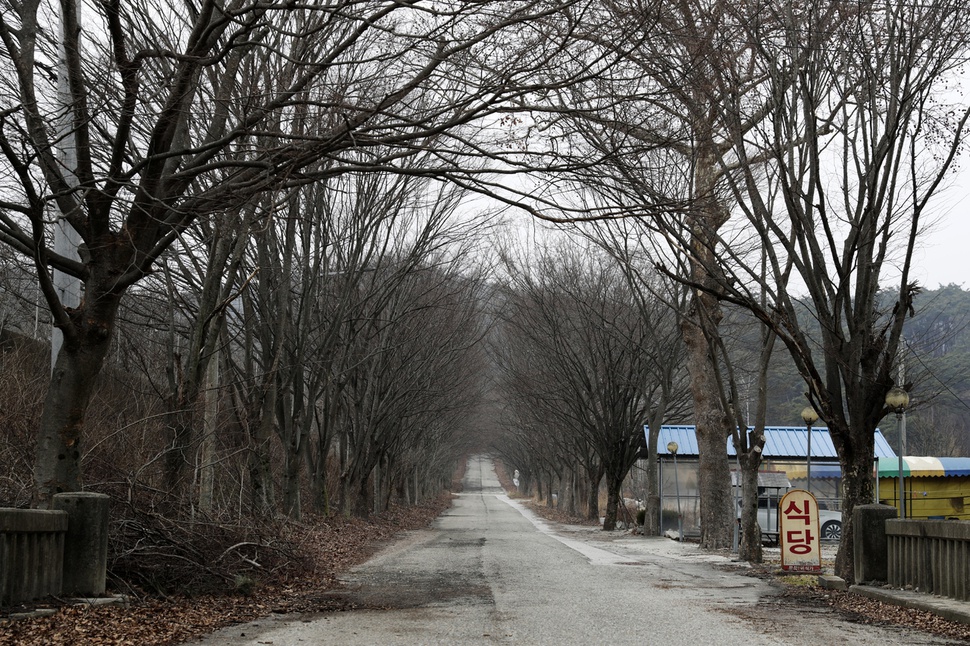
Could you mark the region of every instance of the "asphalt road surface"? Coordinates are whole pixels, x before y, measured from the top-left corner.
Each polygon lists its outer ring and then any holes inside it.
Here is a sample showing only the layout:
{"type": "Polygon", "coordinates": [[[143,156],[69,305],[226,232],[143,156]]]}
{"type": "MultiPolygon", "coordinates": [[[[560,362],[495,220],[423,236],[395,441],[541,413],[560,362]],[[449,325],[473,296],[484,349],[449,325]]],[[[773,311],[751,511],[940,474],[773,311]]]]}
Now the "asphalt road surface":
{"type": "Polygon", "coordinates": [[[463,492],[431,529],[414,533],[349,574],[339,595],[363,609],[318,615],[284,616],[227,628],[202,640],[207,646],[329,644],[347,645],[482,644],[486,643],[580,645],[793,645],[860,644],[878,646],[956,643],[901,629],[862,625],[845,621],[832,610],[799,606],[778,596],[778,588],[765,581],[744,574],[744,565],[665,538],[645,538],[582,528],[556,532],[502,492],[489,458],[477,455],[469,462],[463,492]]]}

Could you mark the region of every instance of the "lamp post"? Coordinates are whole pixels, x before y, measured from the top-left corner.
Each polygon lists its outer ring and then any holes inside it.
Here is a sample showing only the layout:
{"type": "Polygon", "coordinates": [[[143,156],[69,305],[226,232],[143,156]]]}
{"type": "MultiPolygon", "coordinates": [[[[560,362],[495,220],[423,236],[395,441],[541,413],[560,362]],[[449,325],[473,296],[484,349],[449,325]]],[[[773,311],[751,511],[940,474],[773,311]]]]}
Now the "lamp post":
{"type": "Polygon", "coordinates": [[[801,417],[807,427],[807,448],[806,455],[807,477],[807,489],[811,494],[812,488],[811,468],[812,450],[812,426],[818,421],[819,416],[812,406],[806,406],[801,413],[801,417]]]}
{"type": "Polygon", "coordinates": [[[672,454],[674,459],[675,487],[677,502],[678,524],[678,541],[682,543],[683,537],[682,517],[681,508],[681,503],[679,491],[679,477],[676,458],[678,450],[678,444],[673,441],[667,443],[667,451],[672,454]]]}
{"type": "Polygon", "coordinates": [[[898,487],[900,514],[901,519],[906,518],[906,507],[904,495],[904,458],[906,443],[906,421],[905,412],[910,402],[909,394],[903,389],[897,386],[891,389],[885,396],[885,403],[889,409],[895,412],[900,436],[900,450],[898,458],[898,487]]]}

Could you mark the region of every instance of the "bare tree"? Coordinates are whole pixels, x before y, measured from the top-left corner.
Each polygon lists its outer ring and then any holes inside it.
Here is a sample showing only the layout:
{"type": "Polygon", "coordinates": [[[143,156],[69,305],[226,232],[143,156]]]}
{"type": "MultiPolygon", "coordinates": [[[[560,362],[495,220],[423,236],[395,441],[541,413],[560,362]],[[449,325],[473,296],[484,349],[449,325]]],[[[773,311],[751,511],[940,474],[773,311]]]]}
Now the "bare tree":
{"type": "MultiPolygon", "coordinates": [[[[101,370],[115,324],[118,304],[127,290],[153,270],[158,259],[192,223],[213,213],[238,209],[266,189],[305,182],[355,166],[393,169],[396,160],[422,149],[430,137],[453,132],[495,110],[504,99],[534,85],[530,74],[554,53],[565,35],[553,34],[528,41],[503,38],[525,21],[557,14],[561,5],[547,2],[482,3],[364,2],[345,0],[324,5],[125,3],[115,1],[92,5],[95,12],[77,24],[74,1],[59,4],[67,25],[61,43],[56,15],[39,2],[4,2],[0,16],[0,55],[4,62],[0,133],[5,188],[0,206],[0,240],[34,261],[37,279],[64,342],[44,407],[35,467],[36,503],[43,504],[52,493],[79,488],[82,427],[96,374],[101,370]],[[78,160],[75,171],[65,169],[56,158],[57,137],[47,126],[66,113],[78,160]],[[49,244],[53,223],[62,219],[81,236],[80,261],[54,252],[49,244]],[[53,268],[80,279],[83,295],[78,307],[66,307],[55,292],[50,273],[53,268]],[[58,44],[66,50],[68,108],[56,105],[53,67],[58,44]],[[312,113],[322,129],[299,136],[282,125],[312,113]],[[365,163],[345,152],[371,150],[365,163]],[[264,76],[242,72],[266,69],[264,76]],[[392,146],[379,153],[376,144],[392,146]]],[[[442,150],[440,164],[454,170],[454,158],[442,150]]]]}
{"type": "Polygon", "coordinates": [[[222,213],[198,223],[181,236],[180,253],[168,253],[163,258],[164,287],[170,304],[169,328],[172,340],[166,374],[165,399],[168,410],[166,425],[169,434],[165,462],[165,489],[176,497],[181,494],[188,473],[194,473],[196,451],[199,434],[196,428],[200,398],[207,396],[209,401],[216,399],[218,381],[209,384],[205,376],[218,364],[217,353],[226,340],[222,333],[228,306],[238,294],[238,273],[242,264],[250,229],[259,212],[255,205],[250,205],[235,213],[222,213]],[[175,316],[181,318],[180,325],[176,325],[175,316]],[[181,335],[176,345],[176,334],[181,335]]]}
{"type": "Polygon", "coordinates": [[[458,265],[431,257],[417,267],[407,257],[396,263],[389,257],[374,272],[369,272],[359,286],[360,309],[354,309],[353,320],[342,329],[341,357],[337,366],[341,376],[341,444],[342,456],[339,506],[342,512],[364,516],[384,506],[397,465],[411,473],[417,464],[403,462],[399,457],[436,439],[441,442],[439,449],[455,445],[446,441],[479,400],[482,381],[481,341],[483,334],[477,283],[457,274],[458,265]]]}
{"type": "Polygon", "coordinates": [[[680,319],[684,316],[690,293],[682,284],[658,274],[654,269],[656,250],[651,232],[634,219],[608,219],[603,221],[575,227],[580,234],[605,251],[617,264],[636,302],[640,317],[652,331],[654,341],[646,350],[650,361],[653,387],[647,398],[650,403],[646,437],[646,489],[644,531],[648,534],[659,534],[661,507],[657,442],[661,426],[672,420],[689,420],[689,386],[685,369],[685,347],[680,338],[680,319]]]}
{"type": "MultiPolygon", "coordinates": [[[[749,309],[784,342],[808,386],[808,398],[827,424],[842,467],[843,536],[835,572],[852,580],[852,508],[872,499],[873,432],[887,411],[883,396],[898,381],[896,372],[904,321],[913,314],[912,297],[920,288],[910,279],[911,263],[927,211],[958,150],[970,109],[946,105],[945,93],[968,52],[970,13],[960,2],[911,5],[875,2],[847,8],[836,3],[779,11],[775,18],[787,27],[783,37],[764,41],[752,55],[752,65],[772,82],[763,87],[772,116],[757,133],[736,134],[728,158],[738,167],[731,184],[745,218],[748,245],[737,239],[712,238],[710,251],[717,251],[720,280],[711,293],[749,309]],[[758,271],[746,251],[754,246],[769,253],[767,276],[758,271]],[[883,307],[876,295],[891,281],[896,287],[893,302],[883,307]],[[811,338],[808,316],[820,323],[820,337],[811,338]],[[750,163],[754,157],[771,160],[765,168],[750,163]],[[800,307],[801,283],[808,307],[800,307]]],[[[737,123],[750,107],[739,103],[725,106],[725,121],[737,123]]]]}
{"type": "Polygon", "coordinates": [[[702,543],[723,546],[729,522],[723,439],[735,423],[717,388],[718,373],[713,364],[724,300],[751,310],[790,351],[808,386],[810,400],[828,424],[843,464],[846,529],[836,571],[851,579],[851,509],[860,501],[870,500],[873,429],[886,412],[883,396],[894,382],[900,335],[916,287],[909,278],[911,258],[927,209],[959,147],[968,114],[966,107],[945,105],[956,68],[965,61],[968,11],[958,3],[910,6],[874,2],[849,8],[842,4],[684,3],[673,5],[643,2],[630,6],[602,5],[631,29],[609,40],[583,34],[589,51],[624,51],[617,73],[564,89],[533,113],[548,115],[543,124],[557,136],[555,152],[591,158],[590,172],[580,175],[577,192],[595,192],[601,201],[590,210],[588,200],[546,217],[572,219],[645,215],[644,221],[665,236],[674,261],[666,267],[695,290],[691,313],[685,324],[701,449],[702,543]],[[899,285],[896,303],[882,310],[875,297],[888,278],[899,285]],[[806,335],[805,315],[819,318],[821,337],[806,335]],[[802,284],[812,307],[797,306],[802,284]]]}
{"type": "MultiPolygon", "coordinates": [[[[747,64],[757,40],[736,37],[760,15],[757,7],[744,3],[670,3],[647,0],[630,4],[600,3],[597,17],[609,28],[591,29],[575,35],[580,59],[617,58],[611,73],[568,85],[525,106],[554,140],[553,152],[573,180],[571,191],[539,192],[547,200],[531,203],[538,216],[559,221],[640,217],[646,227],[669,237],[670,243],[657,261],[671,275],[693,286],[689,303],[679,321],[685,345],[700,455],[701,544],[715,549],[731,544],[735,516],[730,493],[729,465],[723,447],[735,424],[727,405],[715,361],[722,313],[718,296],[714,239],[730,219],[734,197],[728,189],[723,161],[736,133],[747,133],[765,118],[765,112],[752,109],[744,121],[727,123],[720,112],[722,104],[743,100],[765,80],[747,64]]],[[[771,21],[760,23],[767,34],[779,29],[771,21]]],[[[549,186],[561,186],[561,174],[549,186]]]]}
{"type": "MultiPolygon", "coordinates": [[[[912,312],[912,296],[918,288],[909,278],[912,256],[928,208],[958,151],[970,110],[945,104],[946,91],[966,57],[969,13],[957,3],[905,6],[877,2],[850,8],[834,2],[802,6],[716,3],[694,8],[694,24],[671,32],[691,34],[691,41],[667,54],[655,48],[630,60],[646,70],[634,77],[653,89],[666,88],[670,94],[584,93],[586,112],[566,107],[560,112],[573,122],[586,123],[582,141],[604,155],[609,172],[584,178],[608,207],[594,212],[603,217],[638,213],[637,200],[653,200],[671,186],[657,161],[687,149],[685,176],[691,177],[685,209],[643,219],[690,268],[672,262],[668,271],[696,289],[695,324],[684,330],[689,347],[708,349],[696,358],[717,356],[722,301],[747,309],[788,349],[807,384],[809,400],[828,424],[842,464],[845,532],[837,563],[837,573],[851,579],[851,509],[872,497],[873,430],[887,411],[883,396],[893,384],[903,322],[912,312]],[[670,132],[642,126],[649,114],[666,127],[679,113],[699,118],[670,132]],[[894,302],[883,308],[876,295],[889,279],[898,285],[894,302]],[[677,70],[687,70],[683,94],[668,83],[677,70]],[[605,94],[615,100],[604,108],[587,97],[605,94]],[[811,336],[816,320],[821,333],[811,336]],[[684,60],[674,54],[694,52],[684,60]]],[[[693,372],[696,397],[711,397],[719,372],[697,363],[693,372]]],[[[685,8],[651,14],[662,25],[685,8]]],[[[700,408],[732,413],[724,404],[700,408]]]]}
{"type": "Polygon", "coordinates": [[[591,250],[577,251],[560,247],[546,255],[532,267],[512,267],[509,296],[508,335],[512,345],[506,365],[516,389],[521,391],[518,402],[538,409],[536,430],[548,436],[550,423],[561,429],[554,442],[575,450],[575,459],[585,466],[589,489],[588,513],[597,512],[600,479],[605,479],[607,494],[604,529],[614,529],[620,504],[621,485],[643,444],[643,425],[655,412],[666,413],[667,386],[657,375],[658,357],[670,353],[662,326],[654,328],[652,317],[645,317],[635,294],[614,259],[591,250]],[[582,256],[593,257],[583,262],[582,256]]]}

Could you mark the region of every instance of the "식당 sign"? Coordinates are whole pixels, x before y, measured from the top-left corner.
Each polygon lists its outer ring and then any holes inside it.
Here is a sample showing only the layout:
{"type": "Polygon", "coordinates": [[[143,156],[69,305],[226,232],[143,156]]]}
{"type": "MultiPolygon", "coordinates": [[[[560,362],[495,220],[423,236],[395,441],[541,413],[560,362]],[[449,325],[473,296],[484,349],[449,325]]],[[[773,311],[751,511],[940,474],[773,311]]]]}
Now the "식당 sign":
{"type": "Polygon", "coordinates": [[[821,572],[818,504],[814,495],[806,490],[794,489],[786,493],[779,503],[780,537],[782,570],[798,572],[821,572]]]}

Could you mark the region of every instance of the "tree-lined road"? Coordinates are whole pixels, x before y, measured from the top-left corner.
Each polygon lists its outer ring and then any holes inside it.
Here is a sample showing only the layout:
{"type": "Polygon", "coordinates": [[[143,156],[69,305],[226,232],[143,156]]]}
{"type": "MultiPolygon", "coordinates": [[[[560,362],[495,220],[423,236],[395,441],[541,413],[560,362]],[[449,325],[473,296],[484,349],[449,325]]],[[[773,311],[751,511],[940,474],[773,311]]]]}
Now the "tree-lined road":
{"type": "Polygon", "coordinates": [[[470,460],[462,493],[431,529],[415,533],[351,573],[339,594],[363,610],[309,616],[273,618],[221,630],[202,641],[209,646],[284,644],[467,644],[501,642],[524,644],[723,644],[815,646],[830,643],[867,644],[942,644],[948,641],[898,629],[851,624],[827,609],[796,607],[780,600],[770,583],[744,574],[741,565],[662,538],[624,537],[596,532],[557,533],[502,493],[490,459],[479,455],[470,460]]]}

